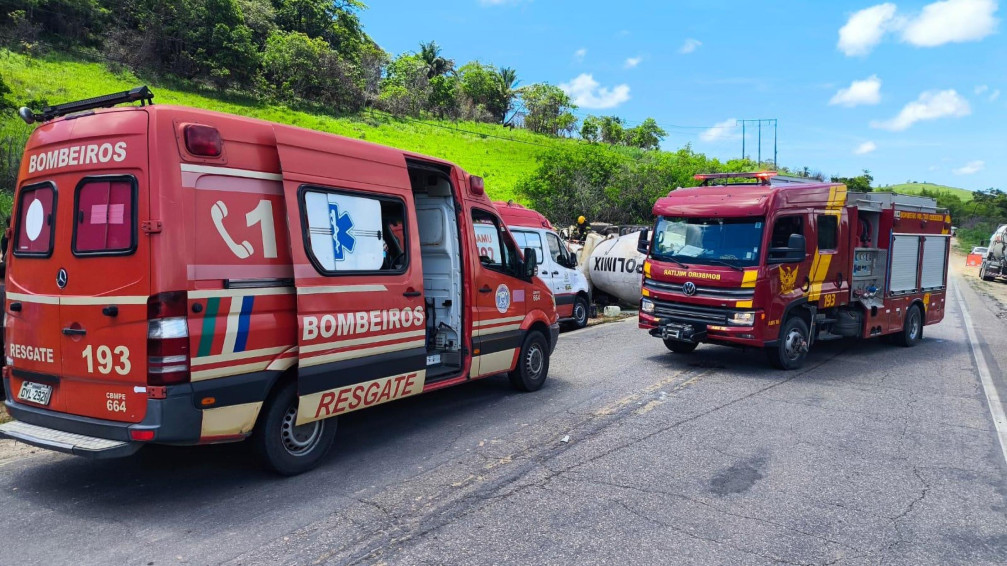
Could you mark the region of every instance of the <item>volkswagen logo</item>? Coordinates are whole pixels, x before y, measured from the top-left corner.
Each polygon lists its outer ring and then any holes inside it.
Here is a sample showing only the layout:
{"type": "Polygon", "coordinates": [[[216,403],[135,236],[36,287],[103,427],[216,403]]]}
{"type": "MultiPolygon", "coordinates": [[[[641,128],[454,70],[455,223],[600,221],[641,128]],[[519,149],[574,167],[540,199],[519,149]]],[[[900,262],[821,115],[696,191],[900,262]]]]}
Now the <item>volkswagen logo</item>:
{"type": "Polygon", "coordinates": [[[684,283],[682,288],[684,293],[689,296],[691,296],[695,294],[697,290],[696,286],[692,281],[688,281],[684,283]]]}
{"type": "Polygon", "coordinates": [[[62,267],[57,274],[57,284],[60,289],[62,289],[66,287],[68,280],[68,276],[66,270],[62,267]]]}

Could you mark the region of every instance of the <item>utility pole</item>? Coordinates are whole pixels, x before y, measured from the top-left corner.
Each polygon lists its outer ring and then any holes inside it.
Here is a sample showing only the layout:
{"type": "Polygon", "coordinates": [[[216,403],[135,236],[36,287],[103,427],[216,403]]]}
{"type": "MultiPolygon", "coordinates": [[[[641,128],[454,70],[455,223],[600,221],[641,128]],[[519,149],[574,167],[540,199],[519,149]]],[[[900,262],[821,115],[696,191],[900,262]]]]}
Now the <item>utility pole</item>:
{"type": "Polygon", "coordinates": [[[757,127],[758,145],[757,154],[758,162],[761,167],[762,162],[761,155],[761,133],[763,122],[767,125],[772,125],[774,130],[773,141],[774,168],[778,168],[777,138],[778,140],[777,132],[778,120],[774,118],[772,119],[757,119],[737,120],[736,124],[741,125],[743,131],[742,138],[742,159],[747,158],[746,149],[747,128],[746,127],[748,123],[754,123],[757,127]]]}

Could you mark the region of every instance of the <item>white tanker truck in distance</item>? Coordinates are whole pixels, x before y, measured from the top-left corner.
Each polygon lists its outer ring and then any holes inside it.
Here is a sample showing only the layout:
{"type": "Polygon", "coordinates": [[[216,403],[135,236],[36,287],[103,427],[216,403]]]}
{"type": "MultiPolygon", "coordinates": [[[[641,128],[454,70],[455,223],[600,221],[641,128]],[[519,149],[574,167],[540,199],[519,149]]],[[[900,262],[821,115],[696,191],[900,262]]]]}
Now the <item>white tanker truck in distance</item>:
{"type": "Polygon", "coordinates": [[[611,235],[606,238],[594,233],[588,235],[580,256],[581,266],[595,291],[596,300],[601,298],[599,291],[611,296],[621,302],[634,306],[638,305],[643,273],[643,263],[646,255],[636,251],[640,232],[636,231],[621,236],[611,235]]]}
{"type": "Polygon", "coordinates": [[[998,227],[991,237],[988,246],[987,252],[981,264],[979,274],[983,280],[991,281],[999,277],[1007,277],[1007,243],[1007,224],[998,227]]]}

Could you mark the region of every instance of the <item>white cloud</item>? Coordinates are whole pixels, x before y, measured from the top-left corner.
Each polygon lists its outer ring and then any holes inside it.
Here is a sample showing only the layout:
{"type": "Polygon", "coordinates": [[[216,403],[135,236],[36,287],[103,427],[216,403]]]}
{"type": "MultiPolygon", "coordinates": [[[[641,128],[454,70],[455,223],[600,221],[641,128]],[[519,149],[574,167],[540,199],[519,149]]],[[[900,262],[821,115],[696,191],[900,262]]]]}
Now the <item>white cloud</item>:
{"type": "Polygon", "coordinates": [[[959,168],[953,169],[953,173],[957,175],[970,175],[978,172],[984,169],[985,165],[984,161],[980,160],[975,160],[970,162],[959,168]]]}
{"type": "Polygon", "coordinates": [[[853,150],[854,155],[865,155],[874,151],[877,149],[877,145],[872,141],[866,141],[853,150]]]}
{"type": "Polygon", "coordinates": [[[688,54],[693,53],[696,49],[702,45],[702,42],[693,38],[689,38],[684,41],[682,45],[679,49],[679,54],[688,54]]]}
{"type": "Polygon", "coordinates": [[[700,133],[700,140],[707,142],[716,142],[735,139],[740,139],[741,135],[738,131],[737,120],[734,118],[729,118],[700,133]]]}
{"type": "Polygon", "coordinates": [[[884,121],[871,121],[871,127],[897,131],[905,130],[917,122],[945,117],[962,117],[971,114],[971,108],[968,102],[954,90],[950,89],[942,91],[928,91],[921,94],[917,100],[909,103],[892,119],[884,121]]]}
{"type": "Polygon", "coordinates": [[[587,49],[585,48],[580,48],[574,52],[574,57],[577,61],[582,62],[585,58],[587,53],[587,49]]]}
{"type": "Polygon", "coordinates": [[[584,73],[575,78],[568,83],[560,84],[559,87],[571,97],[577,106],[589,109],[601,109],[614,108],[630,99],[630,87],[625,84],[618,85],[610,89],[606,87],[601,87],[591,74],[584,73]]]}
{"type": "Polygon", "coordinates": [[[878,104],[881,99],[880,91],[881,81],[875,74],[866,79],[853,81],[849,87],[840,89],[832,98],[829,102],[830,105],[840,105],[846,107],[854,107],[858,105],[871,105],[878,104]]]}
{"type": "Polygon", "coordinates": [[[630,69],[637,67],[642,60],[642,57],[632,57],[626,59],[624,65],[625,68],[630,69]]]}
{"type": "Polygon", "coordinates": [[[990,94],[988,98],[990,102],[996,101],[1000,96],[1001,92],[998,88],[997,90],[995,90],[990,94]]]}
{"type": "Polygon", "coordinates": [[[975,87],[974,92],[977,95],[981,95],[986,92],[987,92],[989,88],[988,85],[980,85],[975,87]]]}
{"type": "Polygon", "coordinates": [[[998,8],[996,0],[943,0],[925,6],[920,15],[907,21],[902,29],[902,40],[916,46],[925,47],[932,47],[954,42],[978,41],[996,32],[998,21],[994,16],[998,8]]]}
{"type": "Polygon", "coordinates": [[[860,10],[851,15],[847,22],[839,31],[838,49],[848,56],[860,56],[867,55],[882,39],[886,31],[890,29],[895,19],[896,5],[891,3],[884,3],[860,10]]]}

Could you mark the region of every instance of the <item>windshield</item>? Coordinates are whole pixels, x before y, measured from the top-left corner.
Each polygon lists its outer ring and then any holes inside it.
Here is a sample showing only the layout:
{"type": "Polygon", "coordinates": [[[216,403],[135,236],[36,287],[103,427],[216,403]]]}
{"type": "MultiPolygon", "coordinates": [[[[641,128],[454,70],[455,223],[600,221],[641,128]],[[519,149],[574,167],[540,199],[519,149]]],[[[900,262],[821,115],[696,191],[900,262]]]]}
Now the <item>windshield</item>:
{"type": "Polygon", "coordinates": [[[716,265],[725,263],[734,266],[754,266],[759,264],[764,218],[687,218],[659,217],[656,225],[652,255],[656,259],[673,260],[687,264],[716,265]]]}

